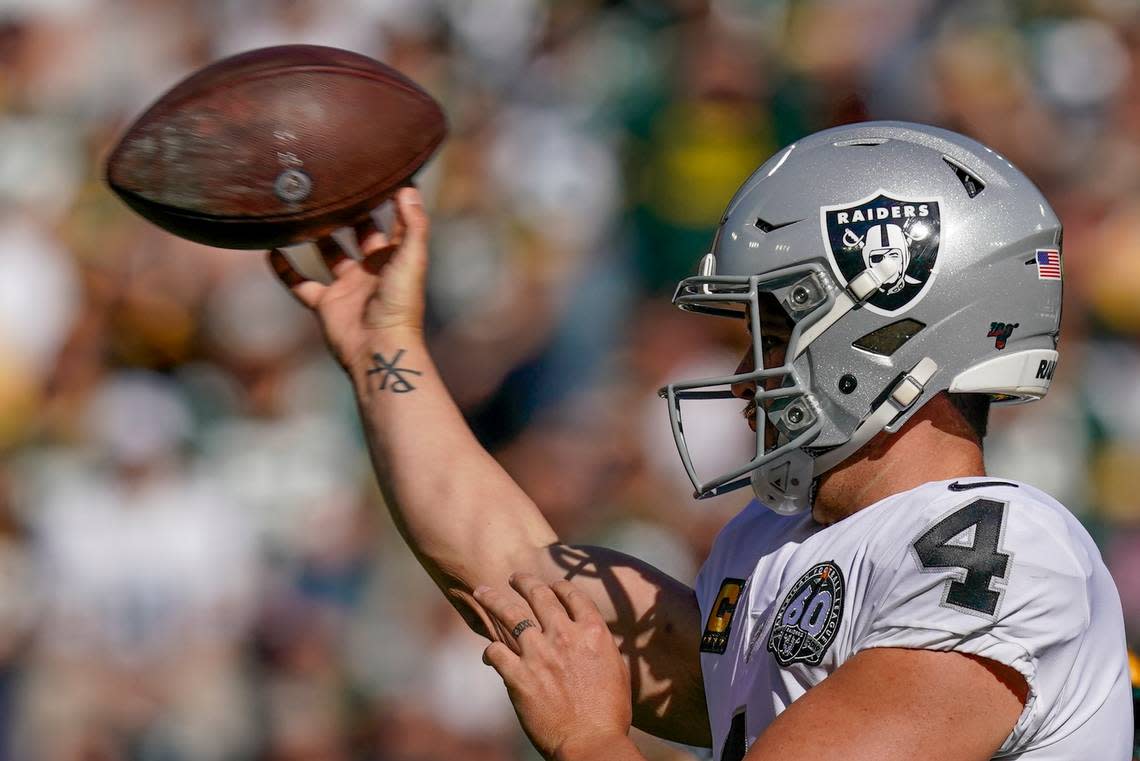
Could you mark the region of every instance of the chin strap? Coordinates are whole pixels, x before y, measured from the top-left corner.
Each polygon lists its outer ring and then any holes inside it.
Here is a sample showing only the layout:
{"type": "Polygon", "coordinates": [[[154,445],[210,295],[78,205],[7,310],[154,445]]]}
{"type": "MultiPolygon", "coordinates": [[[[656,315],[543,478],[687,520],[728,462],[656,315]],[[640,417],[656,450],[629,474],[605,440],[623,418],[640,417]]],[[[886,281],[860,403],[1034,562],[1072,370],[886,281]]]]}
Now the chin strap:
{"type": "Polygon", "coordinates": [[[882,403],[861,421],[852,434],[848,441],[816,457],[813,470],[815,477],[823,474],[843,461],[889,425],[902,413],[909,409],[921,396],[926,386],[938,369],[937,363],[928,356],[921,360],[893,386],[882,403]]]}

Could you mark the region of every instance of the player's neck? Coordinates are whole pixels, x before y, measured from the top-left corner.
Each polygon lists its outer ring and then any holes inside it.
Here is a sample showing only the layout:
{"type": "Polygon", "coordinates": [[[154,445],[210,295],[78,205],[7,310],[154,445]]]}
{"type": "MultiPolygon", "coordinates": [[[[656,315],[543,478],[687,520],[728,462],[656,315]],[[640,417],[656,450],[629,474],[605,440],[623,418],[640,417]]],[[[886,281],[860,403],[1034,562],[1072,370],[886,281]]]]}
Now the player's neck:
{"type": "Polygon", "coordinates": [[[819,523],[831,524],[888,497],[934,481],[985,475],[981,446],[958,415],[948,410],[949,403],[938,397],[920,411],[896,434],[880,434],[851,458],[821,478],[813,507],[813,515],[819,523]]]}

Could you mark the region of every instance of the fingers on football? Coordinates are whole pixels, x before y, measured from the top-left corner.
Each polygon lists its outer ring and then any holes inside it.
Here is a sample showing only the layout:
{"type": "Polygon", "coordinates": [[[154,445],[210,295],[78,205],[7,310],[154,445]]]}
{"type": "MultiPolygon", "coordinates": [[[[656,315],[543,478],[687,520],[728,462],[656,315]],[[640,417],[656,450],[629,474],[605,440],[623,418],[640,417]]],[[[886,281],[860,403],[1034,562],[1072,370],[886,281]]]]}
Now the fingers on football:
{"type": "Polygon", "coordinates": [[[296,270],[286,255],[277,248],[268,252],[267,257],[268,263],[278,278],[294,296],[299,301],[308,308],[315,309],[326,286],[307,278],[296,270]]]}
{"type": "Polygon", "coordinates": [[[580,623],[586,621],[595,620],[602,621],[601,614],[596,605],[579,587],[567,580],[560,580],[552,585],[552,590],[566,610],[573,621],[580,623]]]}
{"type": "MultiPolygon", "coordinates": [[[[398,248],[396,244],[381,245],[374,243],[365,248],[362,242],[362,248],[365,252],[365,257],[362,262],[364,269],[374,275],[378,273],[391,258],[398,248]]],[[[383,233],[376,233],[379,238],[383,240],[383,233]]]]}
{"type": "Polygon", "coordinates": [[[373,217],[371,215],[353,227],[359,245],[362,256],[366,258],[389,246],[393,243],[385,232],[378,227],[373,217]]]}
{"type": "Polygon", "coordinates": [[[372,274],[378,273],[393,257],[402,252],[401,259],[412,261],[413,271],[422,271],[424,267],[429,223],[428,217],[422,206],[422,200],[417,190],[410,185],[400,189],[393,198],[391,215],[385,213],[384,229],[380,229],[372,216],[356,226],[356,231],[362,254],[364,268],[372,274]]]}
{"type": "Polygon", "coordinates": [[[334,278],[343,274],[354,261],[347,253],[338,241],[331,236],[326,236],[315,241],[315,246],[323,262],[334,278]]]}
{"type": "Polygon", "coordinates": [[[511,585],[527,602],[536,615],[540,624],[544,630],[554,629],[568,620],[567,612],[562,603],[551,588],[539,578],[531,574],[519,573],[512,576],[510,580],[511,585]]]}
{"type": "MultiPolygon", "coordinates": [[[[474,596],[476,600],[507,632],[511,632],[523,621],[528,619],[533,621],[536,617],[527,604],[520,601],[513,595],[504,590],[481,587],[474,591],[474,596]]],[[[537,638],[541,630],[537,627],[531,627],[521,630],[516,638],[520,645],[530,638],[528,633],[537,638]]]]}
{"type": "Polygon", "coordinates": [[[369,213],[365,218],[353,225],[354,232],[358,241],[362,241],[372,234],[380,231],[380,230],[372,213],[369,213]]]}
{"type": "Polygon", "coordinates": [[[367,256],[381,249],[393,246],[399,246],[403,240],[407,227],[399,209],[398,192],[392,198],[370,213],[368,217],[355,225],[354,230],[363,254],[367,256]]]}

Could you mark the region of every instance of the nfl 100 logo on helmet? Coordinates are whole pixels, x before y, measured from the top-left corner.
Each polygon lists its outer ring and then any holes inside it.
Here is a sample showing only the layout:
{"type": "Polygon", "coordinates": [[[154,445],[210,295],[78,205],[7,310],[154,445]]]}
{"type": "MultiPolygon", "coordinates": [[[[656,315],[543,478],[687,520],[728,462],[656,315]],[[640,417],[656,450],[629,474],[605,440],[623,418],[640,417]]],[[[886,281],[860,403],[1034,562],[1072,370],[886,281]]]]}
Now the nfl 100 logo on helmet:
{"type": "Polygon", "coordinates": [[[798,662],[818,666],[835,638],[842,620],[845,592],[844,578],[840,569],[834,562],[826,561],[813,566],[791,587],[774,617],[767,647],[781,666],[785,667],[798,662]]]}
{"type": "Polygon", "coordinates": [[[891,314],[904,311],[923,297],[933,280],[940,239],[940,202],[936,199],[897,199],[880,190],[874,195],[858,201],[821,208],[821,222],[830,260],[844,284],[865,270],[887,263],[895,265],[893,272],[883,283],[879,291],[868,299],[866,307],[881,314],[891,314]]]}

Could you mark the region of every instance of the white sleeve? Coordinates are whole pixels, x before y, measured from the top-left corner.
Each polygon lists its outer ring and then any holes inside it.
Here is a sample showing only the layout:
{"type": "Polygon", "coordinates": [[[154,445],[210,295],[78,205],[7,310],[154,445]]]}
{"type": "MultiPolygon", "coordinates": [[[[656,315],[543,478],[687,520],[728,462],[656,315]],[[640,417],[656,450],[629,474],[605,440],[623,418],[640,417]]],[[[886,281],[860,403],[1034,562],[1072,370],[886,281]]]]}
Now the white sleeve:
{"type": "Polygon", "coordinates": [[[1089,620],[1087,576],[1077,550],[1069,540],[1062,521],[1033,503],[1006,502],[983,495],[975,495],[921,510],[918,522],[908,522],[912,536],[893,535],[903,545],[872,553],[866,560],[873,565],[863,607],[855,628],[852,653],[880,646],[962,652],[986,658],[1011,666],[1025,677],[1031,692],[1021,718],[1001,751],[1015,750],[1020,739],[1034,732],[1043,713],[1038,679],[1039,663],[1083,635],[1089,620]]]}

